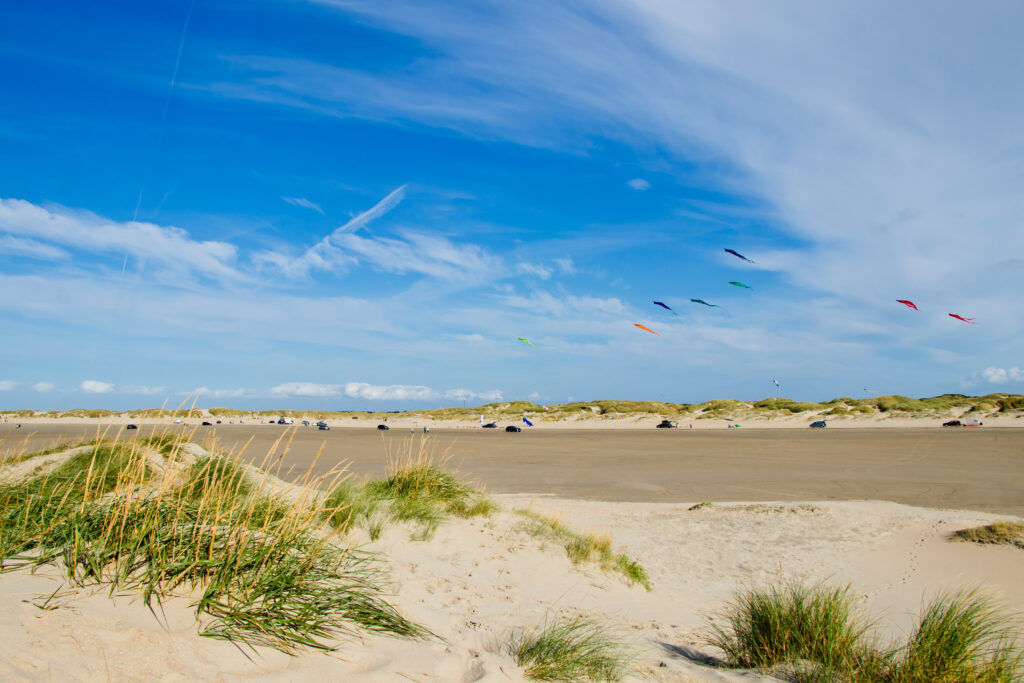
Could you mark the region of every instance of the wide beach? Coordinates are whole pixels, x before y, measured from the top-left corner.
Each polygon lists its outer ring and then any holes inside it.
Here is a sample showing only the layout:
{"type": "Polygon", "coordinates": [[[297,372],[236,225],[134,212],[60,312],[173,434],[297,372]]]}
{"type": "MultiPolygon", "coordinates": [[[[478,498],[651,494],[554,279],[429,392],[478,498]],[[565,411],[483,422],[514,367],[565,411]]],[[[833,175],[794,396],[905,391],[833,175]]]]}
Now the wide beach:
{"type": "Polygon", "coordinates": [[[321,473],[346,462],[355,477],[384,475],[388,454],[402,449],[409,440],[427,439],[434,454],[448,454],[450,466],[491,493],[540,494],[597,501],[642,502],[879,500],[921,507],[971,510],[1024,516],[1024,428],[943,429],[938,427],[875,427],[815,430],[803,428],[748,428],[724,430],[586,429],[535,429],[518,433],[472,428],[432,428],[428,436],[416,427],[396,427],[385,432],[363,427],[320,431],[310,427],[261,424],[199,426],[144,425],[138,430],[123,430],[123,423],[36,421],[17,429],[13,423],[0,424],[0,455],[96,438],[97,433],[122,440],[181,428],[198,443],[237,454],[258,465],[272,452],[271,463],[286,480],[321,473]]]}

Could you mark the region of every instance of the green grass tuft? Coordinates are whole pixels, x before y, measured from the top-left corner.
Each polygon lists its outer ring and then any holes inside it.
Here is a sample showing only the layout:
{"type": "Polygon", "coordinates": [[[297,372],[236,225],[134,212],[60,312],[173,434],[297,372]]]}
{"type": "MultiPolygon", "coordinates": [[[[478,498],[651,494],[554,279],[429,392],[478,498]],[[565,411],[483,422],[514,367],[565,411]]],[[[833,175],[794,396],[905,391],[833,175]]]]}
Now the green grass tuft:
{"type": "Polygon", "coordinates": [[[519,666],[523,667],[525,676],[534,680],[551,681],[619,681],[630,671],[632,658],[628,654],[622,641],[595,622],[578,618],[573,620],[565,620],[537,628],[516,633],[507,641],[507,650],[519,666]]]}
{"type": "Polygon", "coordinates": [[[728,661],[735,667],[770,669],[779,665],[811,661],[827,672],[853,670],[864,652],[867,626],[858,616],[848,588],[832,588],[821,585],[810,587],[800,584],[791,584],[781,587],[741,592],[723,614],[727,626],[715,625],[711,642],[724,652],[728,661]]]}
{"type": "Polygon", "coordinates": [[[1014,642],[1016,623],[988,599],[970,591],[941,595],[925,607],[916,629],[906,642],[886,650],[867,634],[869,625],[855,608],[855,602],[848,589],[792,584],[786,586],[741,592],[722,614],[725,624],[714,624],[710,641],[724,652],[728,667],[766,669],[796,681],[846,681],[888,683],[1009,683],[1022,680],[1022,653],[1014,642]]]}
{"type": "Polygon", "coordinates": [[[926,681],[943,682],[973,681],[998,683],[1022,680],[1021,671],[1022,653],[1014,644],[1012,623],[989,599],[972,592],[957,592],[939,596],[926,606],[917,628],[906,644],[893,655],[886,679],[895,683],[926,681]]]}
{"type": "Polygon", "coordinates": [[[619,573],[632,584],[639,585],[648,591],[653,590],[648,574],[638,562],[624,554],[615,554],[611,547],[611,536],[591,533],[583,534],[572,531],[558,518],[541,515],[533,511],[520,509],[515,512],[529,520],[525,528],[529,534],[556,542],[562,546],[573,563],[596,562],[602,569],[619,573]]]}

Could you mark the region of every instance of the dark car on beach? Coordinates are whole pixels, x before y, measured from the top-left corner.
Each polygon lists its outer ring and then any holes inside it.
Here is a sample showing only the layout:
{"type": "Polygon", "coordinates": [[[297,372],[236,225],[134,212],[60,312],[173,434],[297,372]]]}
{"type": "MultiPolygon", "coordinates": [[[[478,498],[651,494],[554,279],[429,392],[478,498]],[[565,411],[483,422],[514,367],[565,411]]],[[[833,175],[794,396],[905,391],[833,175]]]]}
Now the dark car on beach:
{"type": "Polygon", "coordinates": [[[130,424],[126,425],[125,429],[130,430],[136,430],[138,429],[137,425],[133,424],[130,424]]]}
{"type": "Polygon", "coordinates": [[[497,424],[492,422],[493,423],[489,423],[482,425],[482,428],[495,429],[499,426],[497,424]]]}
{"type": "Polygon", "coordinates": [[[520,432],[523,430],[519,427],[514,425],[510,425],[505,428],[506,433],[507,432],[520,432]]]}
{"type": "Polygon", "coordinates": [[[954,419],[943,423],[942,426],[945,427],[958,427],[963,426],[960,420],[954,419]]]}
{"type": "Polygon", "coordinates": [[[827,427],[827,423],[823,420],[819,420],[819,421],[812,422],[809,426],[812,428],[823,428],[827,427]]]}
{"type": "Polygon", "coordinates": [[[211,422],[207,421],[203,421],[201,424],[201,426],[213,426],[211,422]]]}
{"type": "Polygon", "coordinates": [[[656,424],[656,428],[662,429],[673,428],[678,428],[678,423],[673,422],[669,420],[662,420],[662,422],[657,425],[656,424]]]}
{"type": "Polygon", "coordinates": [[[390,428],[388,425],[384,424],[378,424],[377,427],[378,430],[389,430],[390,428]]]}

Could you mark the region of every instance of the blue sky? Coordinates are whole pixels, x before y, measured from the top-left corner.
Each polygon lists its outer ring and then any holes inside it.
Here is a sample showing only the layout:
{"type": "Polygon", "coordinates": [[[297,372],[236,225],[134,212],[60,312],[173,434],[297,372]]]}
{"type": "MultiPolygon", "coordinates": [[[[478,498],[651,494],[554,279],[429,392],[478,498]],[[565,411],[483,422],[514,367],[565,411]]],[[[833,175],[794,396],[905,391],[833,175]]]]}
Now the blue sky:
{"type": "Polygon", "coordinates": [[[397,409],[521,399],[549,402],[611,398],[693,402],[726,397],[756,399],[776,393],[808,401],[885,392],[920,396],[951,392],[1024,391],[1021,284],[1024,277],[1024,90],[1018,82],[1024,51],[1016,33],[1024,14],[1017,3],[940,3],[498,2],[220,1],[71,3],[44,1],[6,6],[0,29],[0,240],[0,408],[134,407],[177,403],[197,391],[200,406],[397,409]],[[947,317],[950,311],[978,319],[972,326],[947,317]],[[757,264],[726,255],[735,248],[757,264]],[[664,300],[678,316],[650,304],[664,300]],[[894,302],[915,300],[917,313],[894,302]]]}

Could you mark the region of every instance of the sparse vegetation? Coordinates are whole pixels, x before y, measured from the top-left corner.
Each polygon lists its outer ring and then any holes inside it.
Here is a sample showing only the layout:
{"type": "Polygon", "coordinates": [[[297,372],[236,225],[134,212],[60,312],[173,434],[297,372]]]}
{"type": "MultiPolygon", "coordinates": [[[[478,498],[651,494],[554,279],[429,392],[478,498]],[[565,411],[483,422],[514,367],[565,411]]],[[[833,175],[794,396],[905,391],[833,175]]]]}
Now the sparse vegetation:
{"type": "Polygon", "coordinates": [[[563,620],[513,634],[507,645],[507,649],[528,678],[545,681],[620,681],[630,670],[632,660],[624,643],[607,629],[592,621],[578,618],[571,620],[563,620]]]}
{"type": "Polygon", "coordinates": [[[637,561],[624,554],[617,554],[612,550],[610,536],[591,533],[581,534],[572,531],[558,518],[542,515],[530,510],[515,511],[527,519],[526,531],[532,535],[556,542],[564,548],[571,561],[575,564],[579,564],[590,561],[598,563],[602,569],[619,573],[632,584],[640,585],[650,592],[652,587],[647,573],[637,561]]]}
{"type": "Polygon", "coordinates": [[[953,535],[954,539],[984,544],[994,544],[1011,545],[1024,550],[1024,521],[1011,521],[1009,522],[996,522],[989,525],[956,531],[953,535]]]}
{"type": "Polygon", "coordinates": [[[787,586],[741,592],[721,615],[725,623],[714,624],[710,641],[724,652],[727,665],[739,668],[755,668],[779,673],[797,681],[848,681],[888,683],[963,682],[1008,683],[1021,680],[1022,654],[1014,642],[1014,622],[987,599],[974,593],[960,592],[939,596],[924,609],[916,629],[906,642],[886,649],[867,633],[871,624],[856,610],[856,601],[847,588],[791,584],[787,586]]]}
{"type": "Polygon", "coordinates": [[[465,518],[490,515],[497,506],[481,493],[461,482],[443,468],[447,458],[437,457],[427,449],[426,441],[421,440],[418,452],[414,454],[411,441],[406,447],[403,455],[389,460],[388,473],[385,479],[358,485],[343,480],[328,495],[325,505],[328,521],[338,529],[346,530],[353,524],[363,525],[375,540],[388,523],[396,521],[412,521],[422,525],[416,540],[428,539],[443,519],[453,515],[465,518]]]}

